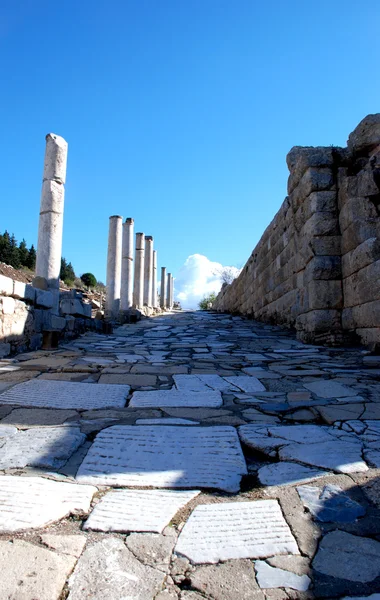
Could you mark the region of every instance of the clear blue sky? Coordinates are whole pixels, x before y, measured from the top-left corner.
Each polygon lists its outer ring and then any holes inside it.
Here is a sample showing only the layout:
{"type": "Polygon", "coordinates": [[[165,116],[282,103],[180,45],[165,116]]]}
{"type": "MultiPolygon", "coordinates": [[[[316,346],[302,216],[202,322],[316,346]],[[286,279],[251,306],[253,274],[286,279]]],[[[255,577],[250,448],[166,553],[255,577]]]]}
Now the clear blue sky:
{"type": "Polygon", "coordinates": [[[292,145],[345,145],[348,134],[366,114],[380,111],[380,3],[354,0],[287,1],[225,0],[4,0],[0,3],[1,125],[0,156],[1,232],[5,229],[36,244],[45,134],[51,131],[62,136],[69,142],[63,253],[79,273],[91,271],[104,282],[109,215],[118,214],[136,219],[136,230],[154,236],[159,266],[165,265],[175,274],[189,254],[199,253],[225,265],[242,266],[286,195],[287,168],[284,157],[292,145]]]}

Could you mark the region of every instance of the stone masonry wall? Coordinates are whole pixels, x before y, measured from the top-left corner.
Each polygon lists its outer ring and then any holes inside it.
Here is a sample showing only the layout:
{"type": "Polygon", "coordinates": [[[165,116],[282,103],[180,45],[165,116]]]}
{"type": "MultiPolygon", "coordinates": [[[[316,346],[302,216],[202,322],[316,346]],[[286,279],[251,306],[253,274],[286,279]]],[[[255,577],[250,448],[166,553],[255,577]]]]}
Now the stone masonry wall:
{"type": "Polygon", "coordinates": [[[371,344],[380,342],[380,221],[379,217],[380,195],[380,115],[368,115],[349,137],[348,148],[322,147],[293,147],[286,158],[289,169],[288,195],[252,253],[238,278],[231,284],[223,287],[212,307],[217,310],[247,315],[258,320],[295,327],[302,341],[338,344],[350,338],[371,344]]]}

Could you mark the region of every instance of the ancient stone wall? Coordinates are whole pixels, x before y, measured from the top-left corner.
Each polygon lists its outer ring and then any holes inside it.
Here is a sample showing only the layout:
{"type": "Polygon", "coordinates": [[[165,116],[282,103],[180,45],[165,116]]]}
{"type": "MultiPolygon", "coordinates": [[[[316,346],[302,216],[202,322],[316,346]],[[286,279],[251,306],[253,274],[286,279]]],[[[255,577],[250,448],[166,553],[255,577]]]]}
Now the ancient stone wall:
{"type": "Polygon", "coordinates": [[[336,344],[351,339],[367,343],[380,343],[380,115],[368,115],[349,137],[348,148],[320,147],[294,147],[286,157],[289,170],[288,195],[252,253],[238,278],[231,284],[223,287],[213,306],[216,310],[243,314],[259,320],[296,327],[299,338],[304,341],[336,344]]]}

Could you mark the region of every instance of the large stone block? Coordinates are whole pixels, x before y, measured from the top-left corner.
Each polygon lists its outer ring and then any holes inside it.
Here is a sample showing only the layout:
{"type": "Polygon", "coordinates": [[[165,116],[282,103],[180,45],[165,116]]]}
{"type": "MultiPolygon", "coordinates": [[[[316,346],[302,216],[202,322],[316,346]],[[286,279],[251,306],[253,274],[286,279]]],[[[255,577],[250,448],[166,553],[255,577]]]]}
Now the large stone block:
{"type": "Polygon", "coordinates": [[[317,212],[312,215],[305,223],[300,233],[301,237],[305,238],[308,243],[315,236],[335,236],[340,234],[338,219],[335,213],[327,212],[317,212]]]}
{"type": "Polygon", "coordinates": [[[339,223],[341,231],[343,232],[353,223],[360,219],[365,221],[367,220],[370,222],[378,219],[377,211],[374,203],[367,198],[361,197],[349,198],[346,203],[342,207],[339,216],[339,223]]]}
{"type": "Polygon", "coordinates": [[[373,301],[380,301],[380,259],[343,280],[343,285],[344,301],[345,307],[349,307],[373,301]]]}
{"type": "Polygon", "coordinates": [[[7,296],[12,296],[13,292],[13,281],[11,278],[1,275],[0,276],[0,295],[7,296]]]}
{"type": "Polygon", "coordinates": [[[357,176],[358,184],[358,196],[370,197],[377,196],[380,192],[378,180],[377,182],[375,172],[370,163],[366,168],[359,172],[357,176]]]}
{"type": "Polygon", "coordinates": [[[340,280],[332,280],[328,281],[322,280],[312,280],[307,286],[309,301],[309,306],[311,310],[320,309],[338,309],[342,308],[343,302],[342,284],[340,280]]]}
{"type": "Polygon", "coordinates": [[[316,256],[341,256],[341,236],[337,235],[335,236],[327,236],[313,237],[310,241],[310,245],[313,251],[316,256]]]}
{"type": "Polygon", "coordinates": [[[334,177],[331,169],[327,168],[315,169],[317,168],[309,168],[303,175],[298,184],[293,191],[289,198],[290,204],[294,207],[298,206],[313,192],[334,189],[334,177]]]}
{"type": "Polygon", "coordinates": [[[348,329],[350,330],[358,328],[365,328],[380,327],[380,300],[376,300],[371,302],[367,302],[363,304],[349,308],[345,308],[342,312],[342,325],[344,329],[348,329]]]}
{"type": "Polygon", "coordinates": [[[342,258],[342,268],[343,276],[346,277],[362,269],[372,263],[380,259],[380,239],[377,237],[371,237],[354,249],[346,254],[342,258]]]}
{"type": "Polygon", "coordinates": [[[54,301],[53,294],[49,291],[45,291],[40,289],[36,289],[36,305],[39,306],[46,308],[51,308],[53,307],[54,301]]]}
{"type": "Polygon", "coordinates": [[[349,136],[347,144],[349,150],[354,153],[362,154],[370,151],[380,144],[380,113],[368,115],[363,119],[349,136]]]}
{"type": "Polygon", "coordinates": [[[296,329],[299,331],[304,330],[308,332],[313,332],[318,333],[326,331],[337,331],[341,330],[341,312],[338,310],[314,310],[298,316],[296,322],[296,329]]]}
{"type": "Polygon", "coordinates": [[[313,168],[332,167],[334,162],[333,149],[332,147],[306,147],[294,146],[289,152],[286,158],[287,163],[290,173],[288,184],[288,193],[291,193],[298,184],[301,178],[307,169],[313,167],[313,168]]]}
{"type": "Polygon", "coordinates": [[[305,284],[313,280],[336,280],[340,279],[342,274],[341,263],[341,257],[337,256],[315,256],[308,264],[305,269],[304,276],[304,280],[305,284]]]}
{"type": "Polygon", "coordinates": [[[35,288],[28,284],[18,281],[13,281],[13,297],[28,301],[28,302],[33,303],[35,302],[36,292],[35,288]]]}
{"type": "Polygon", "coordinates": [[[360,340],[363,345],[374,346],[375,344],[377,347],[380,343],[380,327],[374,327],[372,328],[357,328],[356,333],[359,337],[360,340]]]}
{"type": "Polygon", "coordinates": [[[15,309],[16,303],[14,299],[10,297],[3,296],[0,300],[1,304],[1,313],[5,315],[13,315],[15,311],[15,309]]]}
{"type": "Polygon", "coordinates": [[[72,315],[74,316],[91,318],[91,305],[83,303],[80,299],[70,299],[66,298],[60,301],[60,310],[63,315],[72,315]]]}
{"type": "Polygon", "coordinates": [[[380,236],[380,221],[378,218],[366,219],[357,218],[352,222],[342,234],[342,241],[341,243],[342,255],[346,254],[354,249],[368,239],[371,238],[380,236]]]}

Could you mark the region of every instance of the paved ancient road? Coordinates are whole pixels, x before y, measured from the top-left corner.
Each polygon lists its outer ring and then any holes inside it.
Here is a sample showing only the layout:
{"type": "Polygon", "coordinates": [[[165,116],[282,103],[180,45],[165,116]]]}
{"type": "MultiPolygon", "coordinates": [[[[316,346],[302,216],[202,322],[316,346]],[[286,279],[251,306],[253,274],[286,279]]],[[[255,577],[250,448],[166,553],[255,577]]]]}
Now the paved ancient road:
{"type": "Polygon", "coordinates": [[[380,597],[380,443],[380,359],[360,349],[333,349],[301,345],[288,331],[235,317],[196,312],[179,312],[121,327],[110,336],[87,334],[54,352],[39,351],[1,361],[0,368],[0,600],[107,600],[227,600],[380,597]]]}

